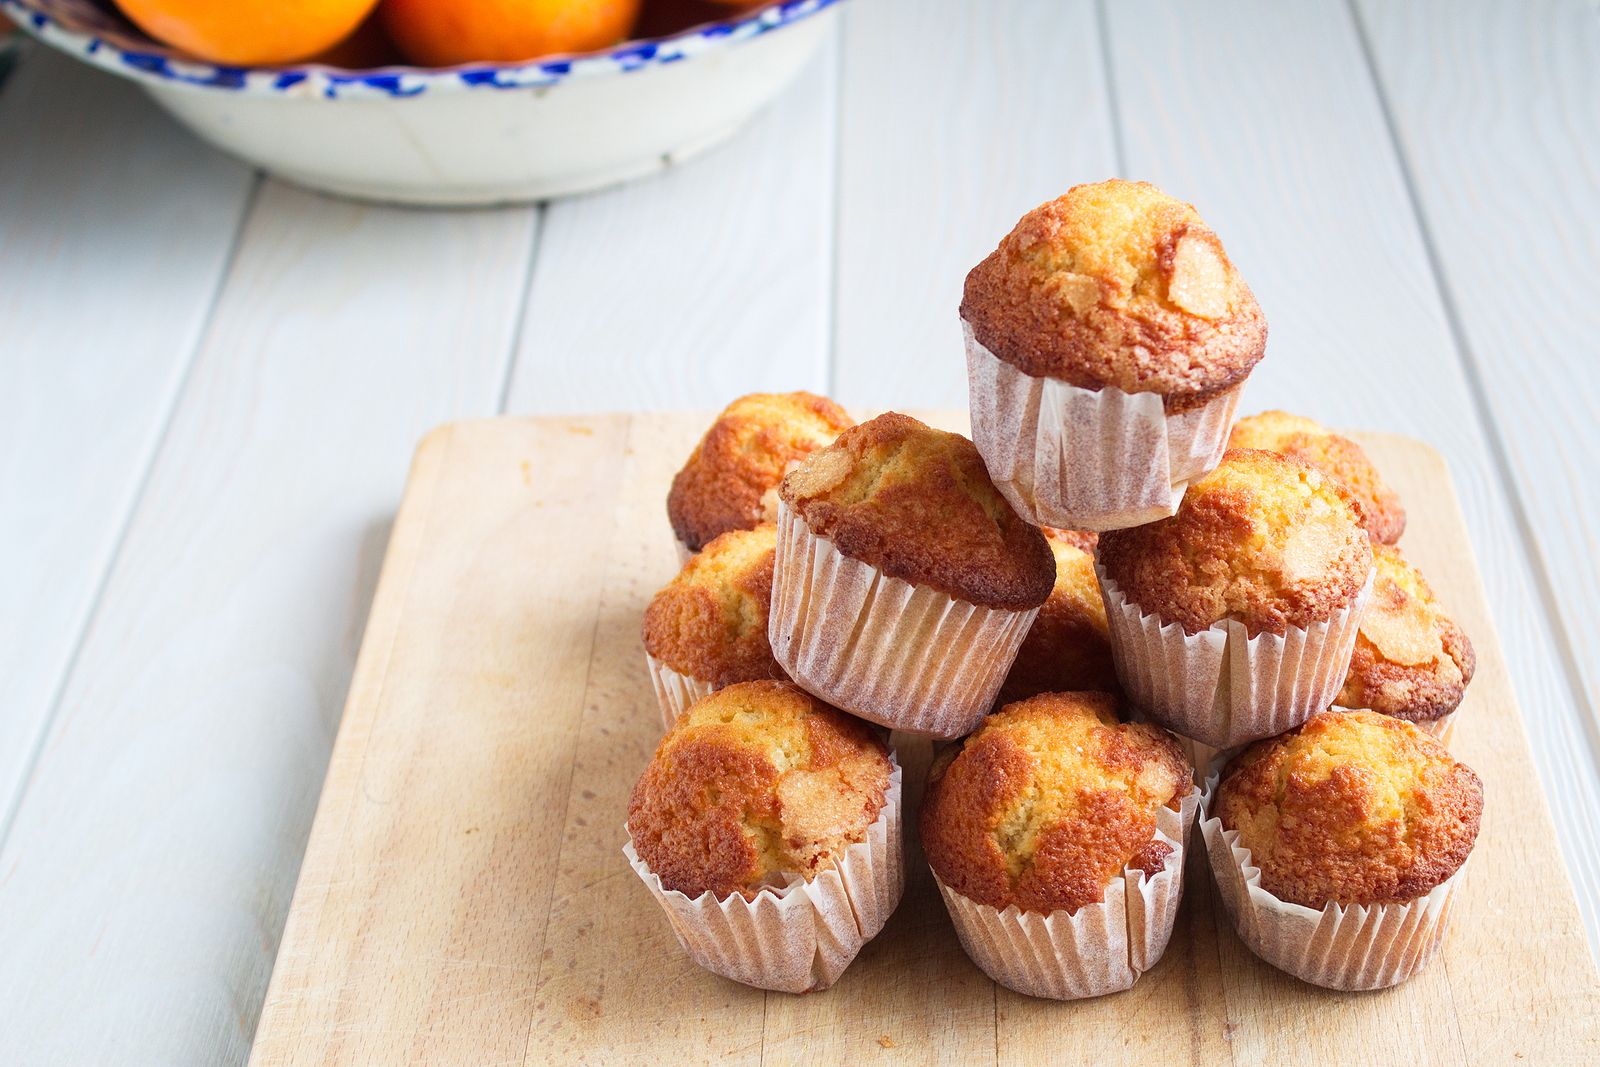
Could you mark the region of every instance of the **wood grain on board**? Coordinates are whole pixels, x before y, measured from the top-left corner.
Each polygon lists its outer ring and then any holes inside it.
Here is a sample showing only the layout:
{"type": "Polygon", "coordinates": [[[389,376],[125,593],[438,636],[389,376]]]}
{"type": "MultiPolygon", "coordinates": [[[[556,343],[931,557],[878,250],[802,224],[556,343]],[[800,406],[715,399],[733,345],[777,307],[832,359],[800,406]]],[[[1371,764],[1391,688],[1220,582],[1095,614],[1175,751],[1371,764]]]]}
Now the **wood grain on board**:
{"type": "MultiPolygon", "coordinates": [[[[1412,510],[1404,546],[1475,641],[1479,662],[1453,746],[1486,780],[1486,817],[1450,939],[1434,965],[1406,986],[1376,994],[1334,994],[1288,979],[1245,952],[1217,910],[1199,865],[1168,955],[1129,992],[1078,1004],[1037,1001],[996,988],[964,958],[915,848],[906,900],[834,989],[800,998],[748,989],[698,970],[678,947],[660,911],[621,858],[625,798],[661,732],[637,632],[644,603],[675,569],[661,502],[669,477],[706,419],[688,414],[485,420],[442,427],[420,447],[387,560],[251,1061],[258,1066],[421,1062],[797,1062],[1218,1062],[1582,1062],[1600,1055],[1600,993],[1446,468],[1426,445],[1386,434],[1360,437],[1412,510]]],[[[902,747],[915,797],[928,744],[911,740],[902,747]]]]}

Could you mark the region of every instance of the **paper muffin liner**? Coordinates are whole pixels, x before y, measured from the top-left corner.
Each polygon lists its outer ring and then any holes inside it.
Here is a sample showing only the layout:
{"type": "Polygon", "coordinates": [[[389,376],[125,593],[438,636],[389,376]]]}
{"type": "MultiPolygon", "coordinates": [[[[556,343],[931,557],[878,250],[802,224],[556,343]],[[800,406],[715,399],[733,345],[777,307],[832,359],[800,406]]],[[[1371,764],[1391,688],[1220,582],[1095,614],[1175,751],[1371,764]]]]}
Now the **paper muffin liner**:
{"type": "Polygon", "coordinates": [[[901,898],[905,878],[901,830],[902,770],[891,750],[891,773],[883,807],[864,840],[848,847],[836,865],[809,880],[789,874],[784,885],[763,889],[749,899],[736,893],[720,901],[710,890],[692,899],[681,892],[664,888],[658,876],[638,856],[630,836],[623,853],[663,909],[679,942],[698,965],[724,977],[759,988],[795,993],[826,989],[837,980],[865,944],[881,930],[901,898]]]}
{"type": "Polygon", "coordinates": [[[1260,886],[1260,870],[1251,863],[1252,851],[1238,843],[1238,831],[1223,830],[1221,820],[1212,813],[1219,776],[1227,756],[1223,753],[1212,762],[1206,781],[1199,822],[1218,892],[1239,937],[1252,952],[1271,965],[1310,984],[1343,991],[1375,990],[1397,985],[1420,971],[1437,952],[1446,934],[1455,892],[1461,883],[1466,864],[1424,896],[1405,904],[1351,905],[1330,904],[1319,910],[1282,900],[1260,886]]]}
{"type": "Polygon", "coordinates": [[[970,732],[989,710],[1039,609],[1021,611],[983,607],[885,575],[878,568],[843,555],[828,539],[815,535],[786,504],[780,506],[769,638],[775,658],[795,682],[816,696],[858,716],[894,729],[942,738],[960,737],[970,732]]]}
{"type": "Polygon", "coordinates": [[[677,671],[647,652],[646,659],[660,710],[664,729],[670,729],[678,718],[694,703],[714,692],[718,688],[714,684],[677,671]]]}
{"type": "Polygon", "coordinates": [[[1165,623],[1131,603],[1097,561],[1095,568],[1107,612],[1115,668],[1130,701],[1155,723],[1220,750],[1281,733],[1332,705],[1346,678],[1362,613],[1372,591],[1371,573],[1356,597],[1333,616],[1307,627],[1291,627],[1283,634],[1262,633],[1250,638],[1243,624],[1229,619],[1191,636],[1177,623],[1165,623]]]}
{"type": "Polygon", "coordinates": [[[1072,911],[1028,912],[1011,905],[1002,910],[970,900],[935,878],[965,952],[994,981],[1024,995],[1062,1000],[1082,999],[1127,989],[1162,957],[1171,936],[1182,895],[1186,844],[1200,801],[1199,790],[1191,790],[1177,811],[1165,808],[1157,813],[1157,838],[1174,848],[1160,872],[1149,878],[1140,870],[1126,870],[1107,886],[1104,902],[1072,911]]]}
{"type": "Polygon", "coordinates": [[[971,326],[963,319],[973,438],[997,487],[1019,514],[1036,524],[1101,531],[1141,525],[1174,514],[1189,482],[1216,467],[1225,450],[1242,391],[1242,383],[1185,412],[1167,415],[1159,393],[1127,393],[1112,387],[1091,391],[1057,379],[1028,375],[995,355],[975,339],[971,326]]]}

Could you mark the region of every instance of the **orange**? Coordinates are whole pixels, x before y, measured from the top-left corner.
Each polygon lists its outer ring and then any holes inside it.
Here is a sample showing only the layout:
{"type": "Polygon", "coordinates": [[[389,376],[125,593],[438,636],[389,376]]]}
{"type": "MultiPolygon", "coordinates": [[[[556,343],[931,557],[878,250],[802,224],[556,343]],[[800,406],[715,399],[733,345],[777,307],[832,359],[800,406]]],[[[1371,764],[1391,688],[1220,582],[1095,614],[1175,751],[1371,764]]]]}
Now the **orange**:
{"type": "Polygon", "coordinates": [[[193,0],[115,0],[124,13],[144,31],[162,42],[200,58],[230,65],[247,66],[296,62],[332,47],[351,33],[376,4],[374,0],[193,0]]]}
{"type": "Polygon", "coordinates": [[[475,61],[517,61],[551,54],[593,51],[626,39],[638,13],[640,0],[382,0],[380,15],[394,42],[411,61],[422,66],[446,66],[475,61]]]}

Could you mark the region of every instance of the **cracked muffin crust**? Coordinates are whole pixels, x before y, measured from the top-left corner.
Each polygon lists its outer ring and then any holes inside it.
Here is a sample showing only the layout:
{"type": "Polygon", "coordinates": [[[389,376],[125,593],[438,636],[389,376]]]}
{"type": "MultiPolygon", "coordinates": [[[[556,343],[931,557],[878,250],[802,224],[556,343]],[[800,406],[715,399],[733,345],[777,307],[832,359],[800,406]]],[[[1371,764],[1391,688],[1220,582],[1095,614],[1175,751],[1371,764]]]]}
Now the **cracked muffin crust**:
{"type": "Polygon", "coordinates": [[[1427,581],[1394,547],[1375,545],[1376,572],[1373,593],[1363,614],[1347,679],[1335,703],[1343,707],[1371,710],[1416,723],[1431,723],[1451,713],[1460,705],[1475,670],[1475,655],[1469,639],[1439,605],[1427,581]]]}
{"type": "Polygon", "coordinates": [[[783,479],[780,495],[813,534],[830,540],[840,553],[913,585],[926,586],[975,605],[1016,610],[1036,608],[1047,598],[1056,578],[1053,557],[1043,534],[1016,514],[991,481],[976,447],[965,437],[931,428],[909,416],[891,412],[844,431],[833,444],[814,453],[783,479]]]}
{"type": "Polygon", "coordinates": [[[1183,410],[1241,382],[1265,353],[1266,321],[1252,293],[1229,260],[1220,241],[1191,205],[1170,197],[1149,183],[1112,180],[1079,186],[1025,214],[995,250],[967,275],[960,311],[982,346],[1030,376],[1056,378],[1092,391],[1111,386],[1126,392],[1154,392],[1164,396],[1168,411],[1183,410]]]}
{"type": "Polygon", "coordinates": [[[1093,532],[1043,528],[1055,560],[1055,584],[1018,651],[998,699],[1002,705],[1042,693],[1084,690],[1120,692],[1113,662],[1105,607],[1094,573],[1094,550],[1097,538],[1093,532]]]}
{"type": "Polygon", "coordinates": [[[1268,450],[1308,463],[1336,479],[1350,491],[1362,513],[1364,524],[1375,541],[1392,544],[1399,540],[1405,526],[1405,512],[1397,493],[1386,484],[1359,444],[1330,430],[1311,419],[1275,410],[1240,419],[1233,427],[1228,447],[1268,450]]]}
{"type": "Polygon", "coordinates": [[[776,545],[776,526],[765,522],[751,530],[736,530],[718,536],[693,557],[670,583],[656,594],[643,615],[642,636],[646,652],[677,672],[721,687],[738,682],[785,677],[772,654],[767,635],[776,545]]]}
{"type": "Polygon", "coordinates": [[[1308,464],[1264,450],[1231,450],[1214,470],[1189,486],[1176,515],[1150,524],[1107,533],[1100,540],[1098,555],[1106,574],[1141,611],[1180,625],[1193,635],[1226,618],[1240,621],[1252,637],[1262,632],[1283,633],[1290,627],[1306,627],[1332,616],[1357,598],[1373,566],[1372,545],[1347,490],[1308,464]]]}
{"type": "Polygon", "coordinates": [[[804,391],[781,394],[750,394],[731,402],[711,425],[671,484],[667,502],[668,516],[677,539],[693,553],[722,533],[736,529],[746,529],[776,518],[777,488],[785,472],[808,454],[830,442],[854,421],[832,400],[804,391]]]}
{"type": "Polygon", "coordinates": [[[1279,899],[1319,910],[1330,903],[1363,905],[1406,902],[1421,897],[1453,875],[1468,858],[1477,836],[1482,810],[1482,786],[1476,774],[1412,724],[1369,711],[1331,711],[1317,715],[1293,731],[1251,746],[1226,766],[1216,792],[1216,812],[1224,829],[1237,831],[1261,872],[1260,885],[1279,899]]]}
{"type": "Polygon", "coordinates": [[[1049,693],[1010,705],[989,718],[957,748],[946,750],[931,771],[921,810],[921,837],[929,864],[948,888],[976,902],[1001,909],[1013,905],[1031,912],[1071,911],[1103,901],[1106,887],[1125,869],[1136,868],[1152,875],[1161,869],[1171,849],[1156,837],[1156,812],[1164,806],[1177,810],[1191,788],[1191,767],[1176,739],[1158,726],[1118,722],[1119,701],[1107,693],[1049,693]]]}
{"type": "Polygon", "coordinates": [[[667,888],[694,898],[709,890],[720,900],[736,892],[751,898],[767,886],[781,886],[787,873],[812,878],[833,866],[848,847],[863,840],[884,806],[892,769],[886,744],[872,728],[785,682],[761,681],[731,685],[696,703],[664,737],[630,796],[627,826],[637,853],[667,888]]]}

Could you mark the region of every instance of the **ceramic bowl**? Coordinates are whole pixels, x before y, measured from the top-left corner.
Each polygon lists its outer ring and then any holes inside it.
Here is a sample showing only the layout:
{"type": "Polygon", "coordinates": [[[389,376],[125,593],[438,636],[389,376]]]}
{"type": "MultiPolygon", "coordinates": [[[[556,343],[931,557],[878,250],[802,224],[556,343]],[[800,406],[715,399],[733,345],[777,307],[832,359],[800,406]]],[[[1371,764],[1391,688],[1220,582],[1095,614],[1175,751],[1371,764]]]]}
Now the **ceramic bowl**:
{"type": "Polygon", "coordinates": [[[727,139],[791,81],[831,30],[837,0],[785,0],[745,15],[655,40],[633,41],[600,53],[513,63],[481,63],[436,70],[401,67],[354,71],[313,64],[243,69],[187,59],[145,36],[95,0],[0,0],[0,9],[36,38],[95,65],[136,81],[159,103],[202,138],[288,181],[332,193],[389,202],[470,205],[537,200],[603,187],[659,170],[727,139]]]}

